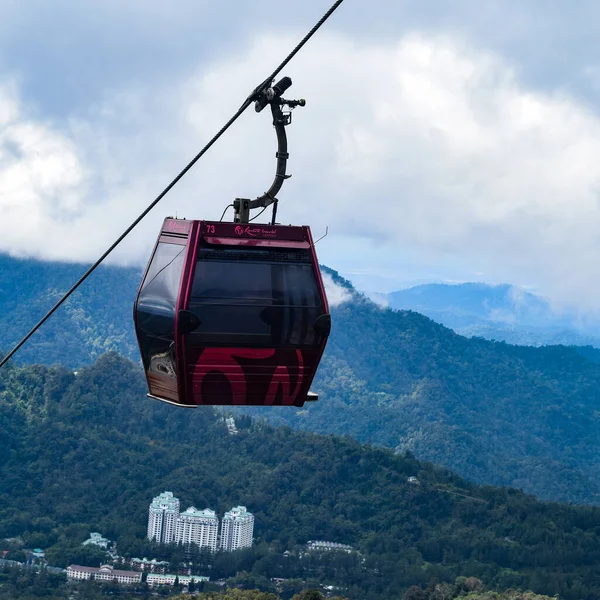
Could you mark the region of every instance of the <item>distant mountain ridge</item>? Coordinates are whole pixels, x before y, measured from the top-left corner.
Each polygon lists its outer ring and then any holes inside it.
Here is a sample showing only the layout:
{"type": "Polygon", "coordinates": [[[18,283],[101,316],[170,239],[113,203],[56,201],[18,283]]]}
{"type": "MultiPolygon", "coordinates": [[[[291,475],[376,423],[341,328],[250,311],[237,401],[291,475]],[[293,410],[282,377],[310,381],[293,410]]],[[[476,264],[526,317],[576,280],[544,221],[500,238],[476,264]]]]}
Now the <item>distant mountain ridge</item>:
{"type": "Polygon", "coordinates": [[[509,284],[493,285],[478,283],[450,284],[435,283],[420,285],[377,296],[390,307],[399,310],[412,310],[423,314],[463,335],[507,342],[515,344],[536,346],[556,344],[600,347],[600,323],[590,319],[585,322],[572,310],[557,311],[543,298],[509,284]]]}

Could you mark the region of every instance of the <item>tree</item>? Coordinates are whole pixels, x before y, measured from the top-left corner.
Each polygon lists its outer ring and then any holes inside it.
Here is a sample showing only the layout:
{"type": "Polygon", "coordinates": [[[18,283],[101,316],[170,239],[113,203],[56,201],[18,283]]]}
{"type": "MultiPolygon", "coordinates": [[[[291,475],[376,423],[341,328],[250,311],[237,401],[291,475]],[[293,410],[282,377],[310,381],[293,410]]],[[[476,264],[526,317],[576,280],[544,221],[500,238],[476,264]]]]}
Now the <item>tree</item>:
{"type": "Polygon", "coordinates": [[[464,584],[465,589],[470,592],[480,592],[484,591],[485,587],[484,583],[479,579],[475,577],[469,577],[465,579],[464,584]]]}
{"type": "Polygon", "coordinates": [[[292,600],[324,600],[324,596],[319,590],[315,589],[306,589],[297,594],[292,597],[292,600]]]}
{"type": "Polygon", "coordinates": [[[26,555],[23,551],[17,550],[16,551],[12,551],[8,552],[5,558],[6,560],[10,560],[19,562],[23,563],[27,560],[27,556],[26,555]]]}
{"type": "Polygon", "coordinates": [[[405,593],[404,600],[428,600],[428,595],[425,591],[420,588],[416,586],[411,586],[405,593]]]}
{"type": "Polygon", "coordinates": [[[455,593],[455,588],[453,585],[446,583],[436,584],[429,597],[433,600],[449,600],[454,597],[455,593]]]}

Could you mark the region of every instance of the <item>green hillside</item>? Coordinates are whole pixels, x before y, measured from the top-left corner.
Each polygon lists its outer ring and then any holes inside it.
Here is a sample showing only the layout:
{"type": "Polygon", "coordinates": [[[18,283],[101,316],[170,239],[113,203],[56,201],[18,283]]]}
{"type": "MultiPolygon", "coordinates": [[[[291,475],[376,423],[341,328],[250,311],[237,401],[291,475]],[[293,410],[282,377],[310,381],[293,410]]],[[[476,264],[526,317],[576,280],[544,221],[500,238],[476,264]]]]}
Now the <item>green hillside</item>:
{"type": "MultiPolygon", "coordinates": [[[[418,457],[441,464],[476,482],[518,487],[543,499],[600,504],[600,364],[595,349],[571,349],[563,347],[527,348],[463,337],[415,312],[383,310],[354,291],[349,284],[330,272],[339,285],[347,286],[351,300],[333,308],[333,331],[314,386],[322,400],[303,409],[253,411],[274,422],[309,431],[353,436],[360,441],[413,452],[418,457]]],[[[139,270],[108,267],[99,270],[17,355],[17,360],[50,364],[58,361],[74,369],[91,362],[108,348],[138,361],[130,313],[139,281],[139,270]]],[[[85,269],[80,265],[60,265],[4,258],[0,259],[0,347],[8,349],[85,269]]]]}
{"type": "Polygon", "coordinates": [[[362,441],[411,451],[420,458],[443,464],[473,481],[519,487],[542,498],[565,501],[600,503],[600,366],[574,349],[558,346],[538,348],[523,347],[463,337],[417,313],[380,308],[355,293],[353,300],[334,309],[333,332],[316,385],[322,400],[297,411],[246,410],[278,422],[321,433],[349,434],[362,441]]]}
{"type": "MultiPolygon", "coordinates": [[[[84,364],[89,364],[105,352],[112,350],[135,360],[137,351],[132,321],[132,306],[141,278],[141,269],[101,266],[83,285],[28,342],[15,357],[16,362],[67,365],[75,369],[84,364]]],[[[87,270],[87,265],[16,259],[0,254],[0,348],[6,352],[13,347],[73,284],[87,270]]]]}
{"type": "Polygon", "coordinates": [[[462,575],[478,577],[490,586],[523,588],[572,600],[597,598],[600,594],[600,509],[541,503],[519,491],[471,485],[453,474],[405,455],[361,445],[349,438],[316,435],[239,420],[240,434],[230,437],[223,422],[209,409],[181,410],[146,399],[142,374],[137,366],[111,353],[76,375],[64,368],[10,366],[0,372],[0,539],[21,536],[26,544],[44,547],[50,560],[63,565],[81,554],[80,544],[92,530],[116,540],[121,554],[159,551],[144,542],[148,505],[153,496],[166,489],[174,491],[184,505],[209,506],[221,514],[236,504],[244,504],[256,515],[256,549],[220,562],[215,571],[228,578],[246,570],[254,583],[274,577],[308,577],[342,587],[350,598],[378,600],[400,598],[408,587],[453,580],[462,575]],[[280,554],[287,549],[296,554],[300,545],[314,538],[351,544],[363,557],[334,564],[287,559],[280,554]],[[407,481],[416,476],[420,484],[407,481]]]}

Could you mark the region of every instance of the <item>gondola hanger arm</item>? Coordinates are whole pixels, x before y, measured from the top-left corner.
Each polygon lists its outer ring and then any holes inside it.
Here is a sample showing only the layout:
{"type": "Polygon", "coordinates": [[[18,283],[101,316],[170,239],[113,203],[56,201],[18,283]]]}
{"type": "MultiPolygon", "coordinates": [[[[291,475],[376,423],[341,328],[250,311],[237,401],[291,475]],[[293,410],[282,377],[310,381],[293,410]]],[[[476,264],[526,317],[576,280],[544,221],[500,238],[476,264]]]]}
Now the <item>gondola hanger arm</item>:
{"type": "Polygon", "coordinates": [[[269,85],[258,93],[254,101],[256,112],[260,112],[268,105],[270,106],[277,138],[278,146],[276,154],[277,163],[275,177],[269,189],[260,196],[253,200],[246,198],[236,198],[233,203],[234,209],[234,222],[243,223],[250,222],[250,210],[257,208],[265,208],[273,204],[272,224],[275,224],[278,201],[276,195],[280,190],[285,180],[292,176],[286,173],[287,161],[289,157],[285,127],[291,123],[291,112],[284,112],[281,107],[286,106],[291,110],[298,106],[305,106],[307,102],[303,99],[295,100],[287,100],[281,96],[292,84],[292,80],[286,76],[274,85],[269,85]]]}

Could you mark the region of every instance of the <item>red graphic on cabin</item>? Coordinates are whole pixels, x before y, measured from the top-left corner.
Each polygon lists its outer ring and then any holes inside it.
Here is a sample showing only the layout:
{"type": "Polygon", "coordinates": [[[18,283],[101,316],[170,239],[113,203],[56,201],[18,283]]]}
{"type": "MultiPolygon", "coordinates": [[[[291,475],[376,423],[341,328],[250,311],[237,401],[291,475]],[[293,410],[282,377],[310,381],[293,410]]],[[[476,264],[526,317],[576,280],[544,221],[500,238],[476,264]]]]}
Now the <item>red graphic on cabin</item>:
{"type": "Polygon", "coordinates": [[[298,349],[294,351],[273,349],[243,348],[219,348],[211,347],[204,350],[197,359],[192,376],[193,395],[197,404],[215,404],[215,397],[220,399],[219,404],[243,405],[256,398],[261,398],[260,404],[269,405],[293,405],[299,401],[302,393],[306,395],[307,390],[303,390],[305,362],[302,352],[298,349]],[[259,368],[261,376],[256,376],[259,368]]]}

